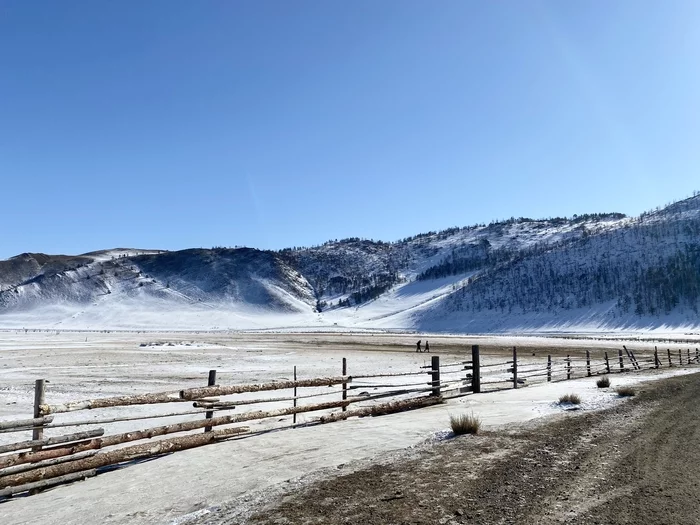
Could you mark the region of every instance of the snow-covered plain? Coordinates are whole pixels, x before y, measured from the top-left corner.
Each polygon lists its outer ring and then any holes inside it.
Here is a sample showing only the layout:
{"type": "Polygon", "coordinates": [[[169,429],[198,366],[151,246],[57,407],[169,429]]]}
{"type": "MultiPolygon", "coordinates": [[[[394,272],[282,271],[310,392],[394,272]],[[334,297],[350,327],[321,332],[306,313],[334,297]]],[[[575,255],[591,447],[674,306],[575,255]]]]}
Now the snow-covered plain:
{"type": "MultiPolygon", "coordinates": [[[[21,497],[0,504],[2,524],[39,523],[186,523],[188,516],[216,510],[217,505],[291,482],[322,469],[331,469],[359,460],[368,460],[431,440],[445,438],[450,414],[469,410],[479,416],[488,428],[515,424],[564,411],[556,402],[562,393],[576,392],[583,398],[582,410],[599,409],[620,401],[614,393],[597,389],[592,377],[452,399],[440,406],[384,417],[356,419],[327,425],[301,427],[237,439],[163,457],[29,497],[21,497]]],[[[428,363],[430,355],[414,353],[416,336],[403,334],[279,333],[246,334],[222,332],[162,333],[21,331],[0,331],[0,419],[14,419],[31,415],[34,379],[48,379],[47,396],[48,403],[143,392],[168,391],[205,384],[208,370],[216,368],[220,384],[249,383],[290,378],[295,364],[300,378],[339,375],[343,356],[348,359],[349,374],[413,371],[428,363]]],[[[468,357],[471,344],[481,344],[486,352],[506,354],[512,345],[522,348],[522,363],[534,362],[547,353],[581,355],[585,348],[598,355],[604,348],[616,352],[622,343],[639,353],[653,349],[654,341],[590,338],[422,336],[429,337],[432,350],[447,362],[468,357]]],[[[613,385],[629,384],[679,373],[694,373],[694,367],[612,376],[613,385]]],[[[162,424],[162,419],[105,425],[107,434],[162,424]]],[[[166,406],[130,407],[127,412],[147,415],[185,409],[184,404],[177,403],[166,406]]],[[[105,410],[57,415],[56,421],[103,417],[105,410]]],[[[290,423],[290,416],[284,420],[249,424],[254,431],[290,423]]],[[[18,440],[19,434],[1,434],[3,442],[18,440]]],[[[299,422],[313,421],[318,413],[299,416],[299,422]]],[[[328,399],[340,397],[333,388],[328,399]]],[[[277,402],[268,408],[289,405],[277,402]]]]}

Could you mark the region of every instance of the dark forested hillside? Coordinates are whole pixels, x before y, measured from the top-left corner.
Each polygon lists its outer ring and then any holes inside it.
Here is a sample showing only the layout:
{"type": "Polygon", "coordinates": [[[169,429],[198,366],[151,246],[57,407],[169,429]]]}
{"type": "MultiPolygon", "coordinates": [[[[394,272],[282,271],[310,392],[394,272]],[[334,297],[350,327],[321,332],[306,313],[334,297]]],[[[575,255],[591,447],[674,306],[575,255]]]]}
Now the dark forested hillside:
{"type": "MultiPolygon", "coordinates": [[[[603,308],[606,320],[630,316],[667,316],[675,312],[690,320],[699,313],[700,305],[700,208],[697,196],[656,213],[646,214],[617,227],[596,231],[551,245],[536,244],[527,249],[500,255],[498,259],[481,254],[487,261],[479,272],[436,309],[433,315],[442,315],[446,312],[462,312],[466,315],[491,312],[507,315],[542,313],[565,315],[570,310],[603,308]]],[[[423,277],[437,270],[450,271],[451,264],[442,264],[423,273],[423,277]]],[[[479,267],[474,257],[470,259],[471,268],[479,267]]]]}

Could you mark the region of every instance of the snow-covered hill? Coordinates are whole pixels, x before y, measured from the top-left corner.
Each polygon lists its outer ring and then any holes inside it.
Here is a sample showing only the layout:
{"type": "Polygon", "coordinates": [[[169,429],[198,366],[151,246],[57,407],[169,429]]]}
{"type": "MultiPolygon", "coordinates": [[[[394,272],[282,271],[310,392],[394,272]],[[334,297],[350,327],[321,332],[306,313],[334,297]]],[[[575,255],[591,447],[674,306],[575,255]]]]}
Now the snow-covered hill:
{"type": "Polygon", "coordinates": [[[270,251],[216,248],[176,251],[117,249],[74,256],[25,254],[0,262],[0,327],[38,326],[47,328],[134,329],[392,329],[459,332],[621,330],[694,330],[700,327],[700,195],[631,219],[619,214],[598,214],[541,220],[516,219],[422,234],[391,243],[357,239],[334,240],[317,247],[270,251]]]}

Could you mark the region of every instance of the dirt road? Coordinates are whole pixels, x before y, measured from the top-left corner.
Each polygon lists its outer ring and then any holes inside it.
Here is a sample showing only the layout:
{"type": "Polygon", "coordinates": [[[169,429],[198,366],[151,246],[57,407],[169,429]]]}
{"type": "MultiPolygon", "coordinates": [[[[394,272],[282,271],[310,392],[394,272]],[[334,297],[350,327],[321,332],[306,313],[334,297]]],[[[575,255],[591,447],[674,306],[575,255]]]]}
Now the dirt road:
{"type": "Polygon", "coordinates": [[[225,508],[202,519],[199,523],[304,524],[402,524],[546,524],[550,523],[595,524],[700,524],[700,449],[700,374],[660,381],[639,388],[636,398],[603,412],[567,415],[557,421],[520,428],[457,438],[422,448],[396,459],[306,485],[303,489],[280,495],[269,503],[257,504],[257,514],[245,517],[225,508]]]}

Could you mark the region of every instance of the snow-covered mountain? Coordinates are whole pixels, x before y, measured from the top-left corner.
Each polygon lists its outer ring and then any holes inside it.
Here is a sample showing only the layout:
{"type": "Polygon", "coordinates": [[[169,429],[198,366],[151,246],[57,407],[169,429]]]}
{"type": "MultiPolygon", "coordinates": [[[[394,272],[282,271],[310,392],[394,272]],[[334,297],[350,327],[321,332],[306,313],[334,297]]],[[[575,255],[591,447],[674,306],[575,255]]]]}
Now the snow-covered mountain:
{"type": "Polygon", "coordinates": [[[635,330],[644,329],[689,330],[700,326],[700,194],[633,219],[620,214],[598,214],[541,220],[522,218],[422,234],[390,243],[355,238],[331,241],[320,246],[272,251],[218,248],[175,251],[117,249],[74,256],[23,254],[0,263],[0,327],[34,326],[76,328],[189,329],[340,328],[470,332],[516,331],[635,330]]]}

